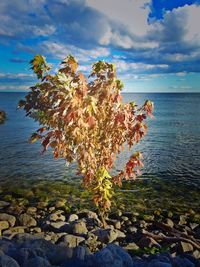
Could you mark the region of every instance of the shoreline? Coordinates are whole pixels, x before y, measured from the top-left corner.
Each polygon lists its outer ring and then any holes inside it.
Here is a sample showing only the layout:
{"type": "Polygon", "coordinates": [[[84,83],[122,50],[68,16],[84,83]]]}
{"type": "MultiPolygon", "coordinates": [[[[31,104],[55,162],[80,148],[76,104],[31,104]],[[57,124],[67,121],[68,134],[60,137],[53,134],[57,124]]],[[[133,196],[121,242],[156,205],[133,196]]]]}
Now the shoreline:
{"type": "MultiPolygon", "coordinates": [[[[199,243],[200,237],[200,214],[191,208],[185,212],[177,210],[165,209],[148,209],[148,206],[142,207],[138,199],[139,204],[137,208],[133,203],[130,211],[130,205],[124,206],[121,200],[113,208],[107,220],[108,227],[103,230],[99,217],[90,200],[90,195],[85,191],[81,190],[80,184],[75,186],[60,182],[54,183],[47,182],[42,184],[36,182],[28,186],[22,185],[20,187],[12,186],[13,190],[8,195],[8,190],[12,189],[1,187],[0,214],[0,227],[3,239],[0,242],[12,242],[16,248],[21,241],[31,243],[33,239],[47,241],[54,245],[56,250],[63,246],[69,248],[72,254],[79,249],[85,250],[85,255],[98,255],[105,252],[106,246],[109,245],[108,249],[121,250],[133,260],[137,259],[141,262],[148,262],[153,259],[163,256],[163,253],[169,255],[166,257],[175,260],[185,258],[189,259],[200,264],[200,249],[192,241],[199,243]],[[174,237],[179,235],[179,239],[168,240],[169,237],[174,237]]],[[[123,193],[118,192],[116,198],[123,193]]],[[[139,197],[135,192],[130,195],[136,194],[135,198],[139,197]]],[[[129,203],[128,197],[126,202],[129,203]]],[[[125,191],[125,195],[129,194],[125,191]]]]}

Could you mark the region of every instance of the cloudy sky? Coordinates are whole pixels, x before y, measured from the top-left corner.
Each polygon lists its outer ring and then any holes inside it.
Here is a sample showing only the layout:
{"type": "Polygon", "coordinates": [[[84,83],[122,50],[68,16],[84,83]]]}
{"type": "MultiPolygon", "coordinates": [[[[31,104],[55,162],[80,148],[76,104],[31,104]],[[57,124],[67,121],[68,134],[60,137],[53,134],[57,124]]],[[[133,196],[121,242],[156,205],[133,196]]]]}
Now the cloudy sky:
{"type": "Polygon", "coordinates": [[[116,64],[118,76],[123,80],[125,86],[124,91],[131,92],[200,92],[200,0],[195,1],[189,0],[8,0],[0,0],[0,91],[24,91],[35,82],[35,78],[29,69],[28,63],[33,56],[39,53],[45,56],[55,69],[59,67],[59,62],[70,53],[76,57],[79,62],[81,71],[88,75],[90,71],[92,62],[99,60],[104,60],[116,64]]]}

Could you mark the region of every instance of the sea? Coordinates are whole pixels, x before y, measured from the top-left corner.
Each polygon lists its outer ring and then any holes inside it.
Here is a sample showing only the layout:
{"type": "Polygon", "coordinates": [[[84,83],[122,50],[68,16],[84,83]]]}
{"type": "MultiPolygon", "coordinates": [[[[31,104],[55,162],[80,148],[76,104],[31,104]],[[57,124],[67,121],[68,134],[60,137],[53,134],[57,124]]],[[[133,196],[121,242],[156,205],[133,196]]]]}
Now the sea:
{"type": "MultiPolygon", "coordinates": [[[[144,165],[140,179],[150,179],[153,177],[157,179],[164,179],[169,183],[175,181],[188,185],[200,188],[200,94],[195,93],[123,93],[123,102],[135,101],[139,106],[148,99],[154,102],[155,110],[154,115],[156,119],[148,119],[148,132],[141,142],[133,147],[131,151],[126,150],[118,156],[115,166],[112,171],[113,173],[123,168],[126,161],[131,154],[138,150],[142,152],[144,165]]],[[[40,143],[29,144],[28,140],[31,134],[38,128],[38,124],[30,118],[25,116],[25,111],[17,109],[18,101],[24,98],[25,93],[0,93],[0,109],[3,109],[7,114],[7,119],[5,123],[0,125],[0,182],[8,181],[15,183],[20,180],[27,179],[35,180],[39,179],[56,180],[74,180],[78,179],[76,172],[76,162],[68,166],[63,159],[55,160],[54,161],[51,150],[44,154],[41,153],[42,148],[40,143]]]]}

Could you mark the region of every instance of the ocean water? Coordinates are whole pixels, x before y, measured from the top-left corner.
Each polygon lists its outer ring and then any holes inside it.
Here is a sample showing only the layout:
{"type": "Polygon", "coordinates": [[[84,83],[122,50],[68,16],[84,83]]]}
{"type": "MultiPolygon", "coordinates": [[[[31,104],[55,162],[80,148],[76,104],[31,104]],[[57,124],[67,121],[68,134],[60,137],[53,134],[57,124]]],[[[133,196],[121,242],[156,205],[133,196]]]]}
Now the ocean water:
{"type": "MultiPolygon", "coordinates": [[[[144,167],[142,171],[142,178],[148,179],[153,177],[159,179],[167,179],[168,182],[173,181],[179,181],[183,184],[198,187],[200,188],[200,94],[166,94],[162,93],[140,94],[123,94],[123,101],[134,101],[138,104],[142,104],[147,99],[153,100],[155,107],[155,120],[148,120],[148,132],[144,139],[129,152],[125,151],[120,155],[115,165],[115,170],[123,167],[130,154],[139,149],[143,153],[144,159],[144,167]]],[[[60,180],[76,179],[76,163],[66,167],[64,160],[60,159],[55,161],[50,151],[42,155],[41,152],[41,147],[39,143],[29,144],[28,139],[38,126],[36,122],[26,116],[23,110],[16,110],[18,101],[24,97],[25,93],[0,93],[0,108],[6,111],[8,118],[5,124],[0,125],[0,182],[7,181],[15,182],[22,179],[45,179],[60,180]]]]}

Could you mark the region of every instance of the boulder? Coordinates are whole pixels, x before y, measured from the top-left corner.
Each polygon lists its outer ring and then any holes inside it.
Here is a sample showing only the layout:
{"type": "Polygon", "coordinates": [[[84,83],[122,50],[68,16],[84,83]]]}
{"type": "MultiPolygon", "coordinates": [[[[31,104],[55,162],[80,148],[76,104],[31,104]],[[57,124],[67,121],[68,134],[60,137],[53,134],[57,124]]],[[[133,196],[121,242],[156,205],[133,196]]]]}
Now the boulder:
{"type": "Polygon", "coordinates": [[[60,240],[68,246],[68,247],[73,248],[78,246],[81,242],[85,241],[85,238],[80,236],[76,236],[71,234],[67,234],[69,235],[66,235],[62,237],[61,238],[60,240]]]}
{"type": "Polygon", "coordinates": [[[37,226],[37,223],[35,219],[30,215],[26,213],[22,214],[19,216],[19,223],[23,226],[29,227],[33,226],[37,226]]]}
{"type": "Polygon", "coordinates": [[[144,236],[139,240],[138,245],[140,248],[144,248],[146,247],[150,248],[152,247],[161,248],[160,244],[152,238],[150,237],[144,236]]]}
{"type": "Polygon", "coordinates": [[[71,228],[73,234],[81,234],[79,235],[83,234],[84,235],[88,233],[87,226],[86,228],[86,223],[82,220],[78,221],[76,221],[72,223],[71,228]]]}
{"type": "Polygon", "coordinates": [[[38,256],[33,258],[32,258],[28,260],[24,266],[25,267],[37,267],[35,266],[40,267],[50,267],[51,265],[48,260],[44,259],[45,258],[39,257],[38,256]]]}
{"type": "Polygon", "coordinates": [[[0,266],[5,267],[20,267],[18,263],[12,258],[6,255],[1,255],[0,258],[0,266]]]}
{"type": "Polygon", "coordinates": [[[134,266],[133,263],[131,256],[123,249],[120,247],[114,244],[109,244],[109,245],[96,253],[94,255],[91,259],[92,263],[91,266],[100,267],[130,267],[134,266]]]}
{"type": "Polygon", "coordinates": [[[6,213],[0,213],[0,221],[7,221],[12,228],[15,224],[16,220],[16,218],[14,216],[6,213]]]}

